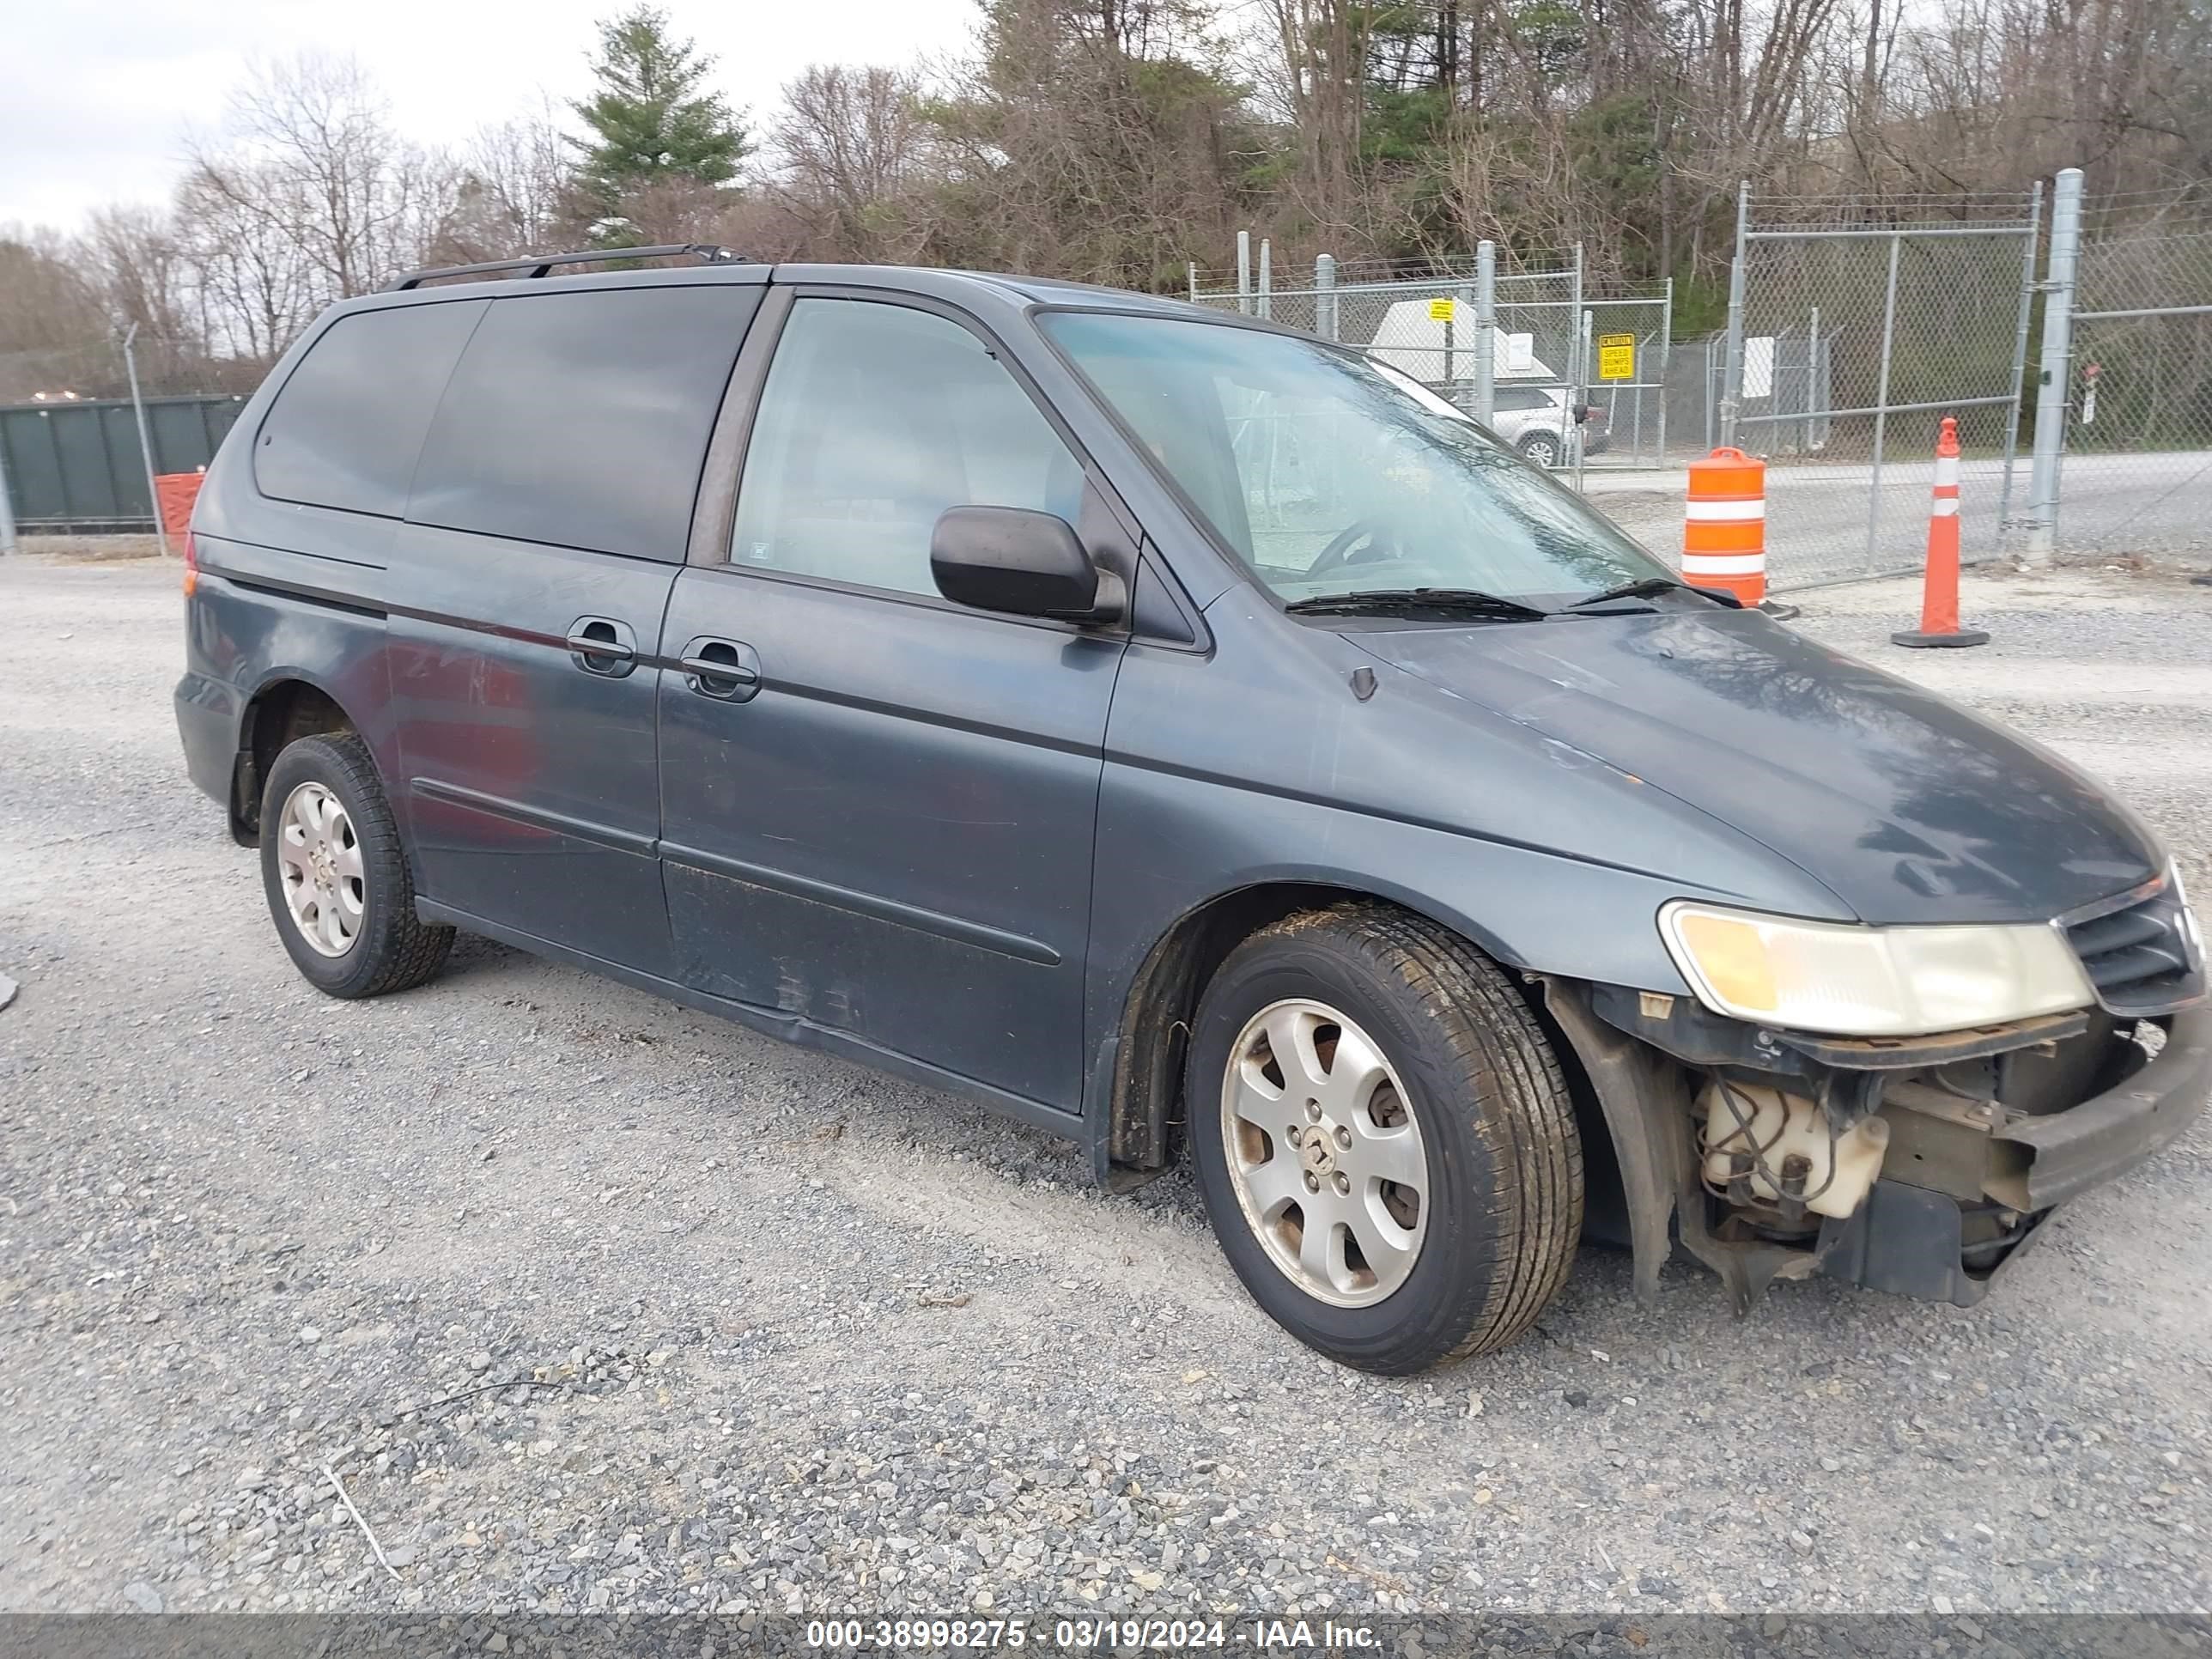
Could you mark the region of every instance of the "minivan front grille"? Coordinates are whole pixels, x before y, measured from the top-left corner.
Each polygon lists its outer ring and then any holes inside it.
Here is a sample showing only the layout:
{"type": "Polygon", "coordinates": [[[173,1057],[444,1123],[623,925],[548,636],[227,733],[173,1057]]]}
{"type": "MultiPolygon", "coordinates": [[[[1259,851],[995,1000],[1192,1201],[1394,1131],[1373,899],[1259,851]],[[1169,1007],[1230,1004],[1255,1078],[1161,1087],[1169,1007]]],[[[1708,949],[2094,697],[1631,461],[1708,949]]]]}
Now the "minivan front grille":
{"type": "Polygon", "coordinates": [[[2193,938],[2173,883],[2163,880],[2144,896],[2130,896],[2117,907],[2061,924],[2102,1005],[2115,1015],[2137,1017],[2168,1012],[2203,994],[2206,987],[2201,945],[2193,938]]]}

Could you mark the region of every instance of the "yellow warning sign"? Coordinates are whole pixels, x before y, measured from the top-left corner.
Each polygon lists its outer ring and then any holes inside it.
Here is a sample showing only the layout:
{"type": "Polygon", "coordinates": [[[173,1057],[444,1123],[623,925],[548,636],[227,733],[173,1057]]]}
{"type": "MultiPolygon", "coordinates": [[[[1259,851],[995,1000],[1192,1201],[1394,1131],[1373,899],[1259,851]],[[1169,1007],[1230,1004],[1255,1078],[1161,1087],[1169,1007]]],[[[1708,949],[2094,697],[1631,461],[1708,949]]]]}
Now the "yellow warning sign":
{"type": "Polygon", "coordinates": [[[1449,323],[1455,319],[1455,303],[1452,298],[1433,298],[1429,303],[1429,319],[1432,320],[1449,323]]]}
{"type": "Polygon", "coordinates": [[[1598,378],[1602,380],[1632,380],[1635,379],[1636,337],[1632,332],[1600,335],[1597,343],[1598,378]]]}

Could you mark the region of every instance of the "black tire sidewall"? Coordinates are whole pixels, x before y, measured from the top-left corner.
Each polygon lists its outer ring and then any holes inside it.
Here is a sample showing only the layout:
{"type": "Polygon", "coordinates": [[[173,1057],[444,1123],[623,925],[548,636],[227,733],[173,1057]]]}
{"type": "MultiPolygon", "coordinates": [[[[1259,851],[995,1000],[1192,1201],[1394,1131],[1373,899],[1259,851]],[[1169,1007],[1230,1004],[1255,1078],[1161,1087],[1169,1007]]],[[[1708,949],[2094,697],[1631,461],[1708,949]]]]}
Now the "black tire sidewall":
{"type": "Polygon", "coordinates": [[[1498,1182],[1492,1152],[1474,1126],[1464,1073],[1441,1046],[1419,997],[1324,934],[1271,940],[1264,952],[1231,957],[1206,992],[1194,1026],[1186,1082],[1189,1141],[1200,1190],[1219,1243],[1242,1282],[1269,1315],[1306,1344],[1361,1368],[1396,1372],[1429,1364],[1456,1342],[1455,1310],[1486,1305],[1500,1253],[1488,1199],[1498,1182]],[[1272,1003],[1303,996],[1340,1009],[1378,1044],[1407,1092],[1424,1141],[1430,1177],[1430,1212],[1419,1259],[1405,1283],[1382,1301],[1354,1309],[1331,1305],[1306,1294],[1277,1267],[1253,1231],[1231,1182],[1221,1126],[1222,1084],[1233,1042],[1252,1016],[1272,1003]]]}
{"type": "Polygon", "coordinates": [[[302,975],[319,989],[340,997],[366,995],[397,946],[392,894],[406,885],[394,875],[403,853],[386,802],[372,780],[364,784],[359,775],[367,751],[357,738],[312,737],[299,739],[283,750],[268,774],[261,810],[260,857],[265,898],[283,945],[302,975]],[[363,921],[351,949],[339,957],[323,957],[302,939],[283,896],[277,849],[283,807],[294,789],[312,781],[337,796],[352,824],[364,868],[363,921]]]}

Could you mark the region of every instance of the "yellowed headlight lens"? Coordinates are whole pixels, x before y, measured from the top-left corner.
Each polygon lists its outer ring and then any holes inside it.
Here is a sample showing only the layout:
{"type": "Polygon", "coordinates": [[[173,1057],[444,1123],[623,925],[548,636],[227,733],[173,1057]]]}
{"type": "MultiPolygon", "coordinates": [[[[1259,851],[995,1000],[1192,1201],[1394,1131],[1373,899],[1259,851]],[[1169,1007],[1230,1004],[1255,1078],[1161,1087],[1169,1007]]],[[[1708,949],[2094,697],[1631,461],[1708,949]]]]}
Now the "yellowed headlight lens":
{"type": "Polygon", "coordinates": [[[1676,902],[1661,911],[1662,936],[1685,978],[1708,1008],[1735,1018],[1790,1029],[1866,1036],[1919,1035],[1999,1023],[2089,1005],[2094,996],[2078,961],[2058,932],[2047,925],[1881,927],[1794,920],[1676,902]]]}
{"type": "Polygon", "coordinates": [[[1754,923],[1703,912],[1687,912],[1679,920],[1678,929],[1682,945],[1693,957],[1715,994],[1738,1007],[1772,1010],[1778,1005],[1778,996],[1765,945],[1754,923]]]}

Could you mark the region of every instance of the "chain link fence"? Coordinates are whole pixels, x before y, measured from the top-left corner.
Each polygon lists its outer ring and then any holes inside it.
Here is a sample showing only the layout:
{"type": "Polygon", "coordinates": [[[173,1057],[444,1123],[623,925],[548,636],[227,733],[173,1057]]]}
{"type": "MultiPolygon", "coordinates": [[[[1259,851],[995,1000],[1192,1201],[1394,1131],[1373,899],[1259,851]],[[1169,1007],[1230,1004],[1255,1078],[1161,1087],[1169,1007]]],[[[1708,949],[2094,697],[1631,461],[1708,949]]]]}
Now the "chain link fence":
{"type": "Polygon", "coordinates": [[[1668,455],[1667,376],[1672,331],[1672,283],[1649,295],[1589,294],[1579,246],[1540,264],[1501,269],[1487,252],[1467,270],[1349,281],[1329,255],[1317,258],[1308,286],[1277,287],[1268,245],[1262,241],[1255,272],[1249,238],[1240,238],[1241,260],[1229,287],[1229,273],[1189,273],[1189,298],[1195,303],[1241,312],[1358,348],[1437,391],[1490,424],[1535,461],[1581,479],[1589,469],[1657,466],[1668,455]]]}
{"type": "Polygon", "coordinates": [[[2070,365],[2056,540],[2060,549],[2110,554],[2201,555],[2212,550],[2212,204],[2108,201],[2086,214],[2072,300],[2070,365]]]}
{"type": "Polygon", "coordinates": [[[1274,289],[1267,252],[1206,286],[1193,268],[1189,296],[1357,345],[1431,386],[1571,476],[1611,517],[1664,557],[1679,550],[1684,463],[1727,443],[1766,458],[1769,580],[1784,589],[1917,570],[1924,554],[1936,443],[1943,417],[1955,416],[1963,452],[1960,526],[1966,560],[2057,552],[2196,554],[2212,550],[2212,206],[2197,191],[2099,204],[2079,239],[2049,221],[2078,222],[2080,173],[2068,169],[2050,216],[2043,189],[1995,198],[1741,198],[1729,329],[1705,340],[1674,341],[1671,295],[1592,295],[1577,251],[1540,268],[1463,271],[1352,282],[1326,257],[1296,289],[1274,289]],[[2030,367],[2051,380],[2029,455],[2030,367]],[[1590,412],[1556,453],[1543,431],[1578,405],[1590,412]],[[2039,306],[2046,328],[2039,355],[2030,339],[2039,306]],[[2038,276],[2048,231],[2049,269],[2038,276]]]}
{"type": "Polygon", "coordinates": [[[2019,423],[2041,207],[2040,191],[2017,198],[1971,204],[1882,203],[1757,202],[1742,196],[1719,402],[1719,441],[1766,457],[1769,580],[1790,587],[1916,569],[1924,556],[1936,446],[1942,419],[1955,416],[1963,451],[1961,549],[1970,560],[2004,551],[2013,501],[2027,487],[2019,423]]]}

